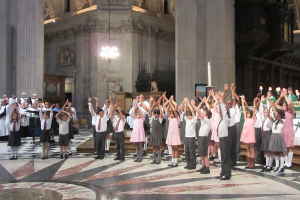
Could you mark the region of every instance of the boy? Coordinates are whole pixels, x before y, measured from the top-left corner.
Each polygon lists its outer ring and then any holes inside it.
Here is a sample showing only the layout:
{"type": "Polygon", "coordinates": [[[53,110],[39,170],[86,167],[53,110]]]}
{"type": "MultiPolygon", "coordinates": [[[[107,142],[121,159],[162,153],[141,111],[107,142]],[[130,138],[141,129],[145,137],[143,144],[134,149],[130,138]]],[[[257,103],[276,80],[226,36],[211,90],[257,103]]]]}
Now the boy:
{"type": "Polygon", "coordinates": [[[63,158],[67,159],[68,157],[68,149],[70,137],[69,136],[69,125],[71,118],[70,114],[69,113],[62,110],[56,115],[56,120],[59,125],[59,143],[61,151],[60,158],[63,159],[63,158]]]}

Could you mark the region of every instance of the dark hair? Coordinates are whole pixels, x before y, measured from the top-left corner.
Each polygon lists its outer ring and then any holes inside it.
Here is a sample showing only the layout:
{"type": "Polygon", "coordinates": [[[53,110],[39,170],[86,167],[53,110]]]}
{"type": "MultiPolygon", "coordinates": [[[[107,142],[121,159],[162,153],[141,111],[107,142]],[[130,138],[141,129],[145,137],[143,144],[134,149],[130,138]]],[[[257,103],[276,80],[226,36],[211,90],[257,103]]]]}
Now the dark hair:
{"type": "Polygon", "coordinates": [[[246,116],[249,112],[250,116],[251,119],[253,116],[253,111],[249,109],[246,110],[246,116]]]}
{"type": "Polygon", "coordinates": [[[97,108],[97,113],[103,112],[103,109],[99,108],[97,108]]]}
{"type": "Polygon", "coordinates": [[[160,115],[160,110],[156,109],[152,112],[155,114],[160,115]]]}
{"type": "Polygon", "coordinates": [[[192,116],[192,112],[189,110],[186,111],[186,116],[192,116]]]}

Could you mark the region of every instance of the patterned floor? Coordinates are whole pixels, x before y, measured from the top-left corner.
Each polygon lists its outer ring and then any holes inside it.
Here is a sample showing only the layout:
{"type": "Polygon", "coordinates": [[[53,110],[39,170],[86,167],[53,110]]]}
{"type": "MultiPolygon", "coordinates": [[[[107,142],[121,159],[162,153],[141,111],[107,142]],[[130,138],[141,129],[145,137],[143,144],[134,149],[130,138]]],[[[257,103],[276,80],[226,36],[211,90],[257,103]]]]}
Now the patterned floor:
{"type": "MultiPolygon", "coordinates": [[[[232,179],[228,181],[221,181],[216,178],[220,174],[220,169],[212,166],[210,175],[201,175],[195,170],[188,171],[184,169],[184,164],[182,161],[179,167],[175,168],[168,167],[168,162],[164,161],[161,165],[151,165],[150,155],[141,163],[137,163],[133,162],[133,155],[127,156],[125,162],[118,162],[113,160],[114,156],[110,154],[103,160],[94,160],[91,155],[77,154],[66,160],[62,160],[55,158],[44,160],[31,156],[38,153],[40,147],[34,147],[34,153],[30,154],[24,146],[24,158],[14,161],[4,159],[7,153],[1,153],[0,168],[0,197],[10,191],[17,191],[17,189],[35,189],[55,191],[61,195],[61,199],[68,200],[86,200],[101,199],[121,200],[125,199],[136,200],[156,200],[223,199],[288,199],[295,200],[300,198],[300,172],[293,170],[286,170],[285,176],[275,176],[271,173],[259,173],[260,169],[252,170],[244,170],[243,163],[234,170],[232,179]]],[[[76,145],[85,140],[88,136],[83,134],[75,139],[72,145],[74,150],[76,145]]],[[[52,149],[54,153],[57,151],[52,149]]]]}

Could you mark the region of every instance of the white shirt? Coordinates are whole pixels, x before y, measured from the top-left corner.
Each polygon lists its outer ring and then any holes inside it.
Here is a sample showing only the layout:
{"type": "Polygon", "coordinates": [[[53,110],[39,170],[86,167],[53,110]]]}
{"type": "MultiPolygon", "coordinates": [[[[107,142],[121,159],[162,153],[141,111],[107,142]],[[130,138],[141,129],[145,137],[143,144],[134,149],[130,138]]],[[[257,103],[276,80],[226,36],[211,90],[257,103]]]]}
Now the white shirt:
{"type": "Polygon", "coordinates": [[[240,123],[241,115],[241,110],[239,105],[237,104],[234,106],[235,110],[235,118],[234,122],[235,120],[235,124],[240,123]]]}
{"type": "Polygon", "coordinates": [[[230,115],[229,122],[228,126],[231,127],[235,125],[236,123],[236,118],[237,112],[235,108],[236,107],[232,107],[230,108],[229,109],[229,113],[230,115]]]}
{"type": "Polygon", "coordinates": [[[262,102],[259,107],[259,109],[256,114],[256,120],[254,126],[256,128],[261,128],[262,126],[263,113],[263,109],[264,109],[262,102]]]}
{"type": "Polygon", "coordinates": [[[70,119],[68,118],[69,119],[65,121],[58,118],[56,119],[58,120],[56,120],[59,125],[59,134],[61,135],[65,135],[69,134],[69,125],[70,119]]]}
{"type": "Polygon", "coordinates": [[[268,131],[272,130],[273,121],[268,118],[264,119],[263,120],[262,127],[263,131],[268,131]]]}
{"type": "Polygon", "coordinates": [[[89,111],[92,117],[92,126],[95,126],[96,124],[96,113],[94,111],[93,107],[91,103],[88,103],[89,111]]]}
{"type": "Polygon", "coordinates": [[[275,121],[272,126],[272,134],[282,134],[284,124],[281,122],[278,123],[278,125],[276,121],[275,121]]]}
{"type": "Polygon", "coordinates": [[[192,138],[192,137],[196,137],[196,128],[197,118],[195,117],[191,118],[193,119],[188,119],[188,117],[185,117],[186,124],[185,129],[185,137],[192,138]]]}
{"type": "Polygon", "coordinates": [[[50,130],[52,125],[53,113],[54,112],[50,112],[50,115],[48,119],[46,119],[43,117],[43,113],[41,112],[39,113],[41,125],[41,130],[45,130],[43,129],[46,128],[46,130],[50,130]],[[46,122],[46,126],[45,124],[46,122]]]}
{"type": "Polygon", "coordinates": [[[120,117],[116,116],[115,118],[114,116],[113,123],[113,127],[116,133],[124,132],[125,123],[125,119],[120,119],[120,117]]]}
{"type": "Polygon", "coordinates": [[[227,111],[226,107],[224,103],[221,103],[220,106],[220,111],[219,109],[220,115],[221,117],[222,115],[222,119],[218,127],[218,135],[220,138],[227,137],[228,137],[228,118],[227,111]]]}
{"type": "Polygon", "coordinates": [[[22,127],[28,127],[29,125],[29,113],[26,112],[26,109],[20,108],[20,113],[21,117],[20,122],[22,127]]]}
{"type": "Polygon", "coordinates": [[[201,119],[201,124],[198,135],[199,136],[201,137],[208,136],[210,131],[211,131],[211,123],[209,119],[208,118],[205,118],[201,119]]]}
{"type": "Polygon", "coordinates": [[[95,129],[97,133],[99,133],[106,132],[107,130],[107,121],[110,119],[106,116],[108,115],[104,115],[101,119],[100,115],[98,115],[96,116],[96,120],[95,129]],[[101,123],[100,125],[100,129],[99,127],[99,123],[101,123]]]}
{"type": "Polygon", "coordinates": [[[133,128],[134,118],[131,116],[127,116],[126,120],[128,124],[131,129],[133,128]]]}

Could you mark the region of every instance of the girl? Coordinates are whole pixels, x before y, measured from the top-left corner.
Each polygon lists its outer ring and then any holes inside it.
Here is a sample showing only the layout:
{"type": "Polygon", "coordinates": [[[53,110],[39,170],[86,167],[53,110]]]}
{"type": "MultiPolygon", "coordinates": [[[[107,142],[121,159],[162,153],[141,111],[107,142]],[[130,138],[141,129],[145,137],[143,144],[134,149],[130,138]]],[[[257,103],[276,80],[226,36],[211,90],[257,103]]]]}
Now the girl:
{"type": "Polygon", "coordinates": [[[175,110],[176,110],[176,106],[173,101],[173,97],[171,96],[169,100],[165,103],[164,108],[165,106],[165,110],[168,110],[168,131],[167,135],[166,144],[171,146],[172,150],[172,162],[168,165],[172,167],[176,167],[178,166],[179,148],[179,147],[182,143],[180,138],[180,134],[179,125],[180,121],[178,115],[175,110]]]}
{"type": "MultiPolygon", "coordinates": [[[[11,148],[12,156],[11,154],[10,160],[14,160],[18,159],[18,149],[21,144],[20,125],[20,114],[17,107],[15,107],[12,112],[10,116],[11,116],[9,126],[9,131],[8,144],[11,148]]],[[[11,106],[17,106],[15,105],[17,104],[13,105],[11,106]]]]}
{"type": "Polygon", "coordinates": [[[42,133],[40,137],[40,144],[41,142],[43,146],[42,149],[42,159],[48,159],[49,146],[50,138],[50,131],[52,124],[53,112],[47,111],[43,113],[40,110],[39,115],[41,123],[41,127],[42,133]]]}
{"type": "Polygon", "coordinates": [[[264,112],[264,116],[262,120],[262,140],[261,149],[264,154],[265,159],[266,163],[262,170],[262,172],[267,171],[271,171],[273,161],[270,154],[268,150],[268,147],[270,140],[271,133],[272,127],[273,122],[270,116],[269,110],[265,108],[264,112]]]}
{"type": "Polygon", "coordinates": [[[65,158],[66,160],[68,157],[68,148],[70,139],[69,132],[69,125],[71,118],[70,114],[69,113],[62,110],[56,115],[56,120],[59,125],[59,144],[61,153],[60,156],[61,159],[65,158]]]}
{"type": "Polygon", "coordinates": [[[150,141],[152,145],[153,153],[153,160],[151,164],[160,164],[161,160],[161,153],[160,148],[162,144],[163,134],[163,116],[160,110],[159,109],[155,109],[152,114],[152,116],[150,120],[150,141]]]}
{"type": "Polygon", "coordinates": [[[255,134],[255,130],[254,126],[255,124],[255,115],[250,109],[249,111],[246,107],[246,103],[244,95],[242,98],[242,106],[245,120],[241,135],[241,137],[240,141],[245,144],[246,144],[247,148],[247,157],[248,163],[246,167],[246,168],[251,169],[253,169],[255,166],[255,151],[254,146],[256,142],[255,134]]]}
{"type": "Polygon", "coordinates": [[[273,107],[272,110],[273,110],[274,120],[272,127],[272,133],[270,137],[270,140],[268,150],[271,154],[274,159],[275,157],[275,168],[272,170],[277,174],[279,174],[284,172],[284,165],[285,159],[284,155],[286,152],[286,146],[284,141],[283,136],[284,123],[282,119],[283,115],[283,112],[273,107]]]}
{"type": "Polygon", "coordinates": [[[207,108],[203,108],[199,113],[201,124],[198,135],[198,144],[199,156],[202,163],[202,168],[199,170],[201,174],[208,174],[210,173],[208,155],[208,150],[209,134],[211,131],[211,125],[210,118],[211,114],[209,110],[207,108]]]}
{"type": "Polygon", "coordinates": [[[276,107],[284,112],[285,119],[284,122],[283,133],[283,137],[285,144],[287,148],[287,156],[284,158],[286,159],[285,162],[286,167],[290,168],[292,167],[293,153],[292,149],[294,146],[294,141],[295,135],[293,127],[293,121],[295,114],[292,102],[290,100],[287,96],[283,94],[278,100],[276,103],[276,107]],[[282,101],[283,101],[283,105],[281,107],[279,103],[281,101],[282,101]]]}
{"type": "Polygon", "coordinates": [[[135,106],[133,110],[133,113],[130,113],[134,121],[133,122],[133,128],[130,139],[130,142],[134,143],[136,146],[137,158],[136,156],[135,162],[142,162],[143,158],[143,144],[145,141],[145,136],[144,123],[145,117],[141,110],[136,106],[135,106]]]}

